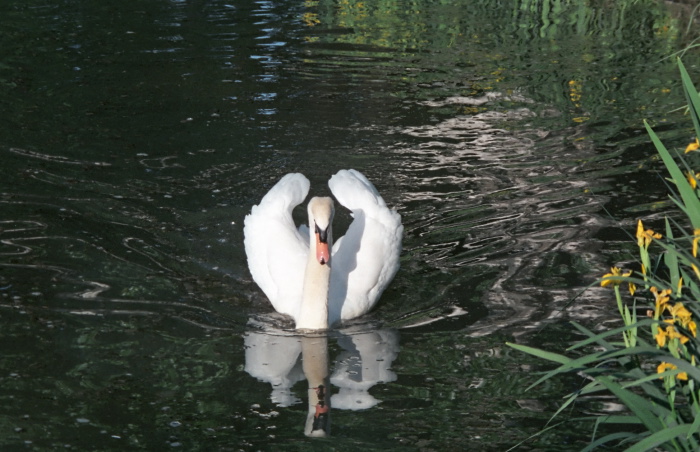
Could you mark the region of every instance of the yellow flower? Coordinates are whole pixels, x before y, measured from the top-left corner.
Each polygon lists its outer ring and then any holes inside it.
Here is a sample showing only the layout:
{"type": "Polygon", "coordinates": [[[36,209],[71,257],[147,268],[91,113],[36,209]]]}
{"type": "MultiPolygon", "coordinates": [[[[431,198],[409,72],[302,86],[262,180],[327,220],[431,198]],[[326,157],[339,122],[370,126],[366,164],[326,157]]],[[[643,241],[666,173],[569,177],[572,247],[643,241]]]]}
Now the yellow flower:
{"type": "Polygon", "coordinates": [[[649,244],[651,243],[652,239],[660,239],[662,238],[661,234],[656,233],[650,229],[645,230],[643,224],[641,220],[639,220],[637,229],[636,236],[638,240],[638,246],[641,247],[648,248],[649,244]]]}
{"type": "Polygon", "coordinates": [[[698,151],[696,150],[700,149],[700,142],[696,136],[695,142],[691,143],[686,147],[685,152],[686,153],[688,153],[692,151],[698,151]]]}
{"type": "Polygon", "coordinates": [[[681,302],[677,302],[673,307],[667,307],[667,309],[673,317],[679,319],[684,325],[688,323],[692,315],[690,311],[688,311],[686,307],[681,302]]]}
{"type": "Polygon", "coordinates": [[[681,334],[674,326],[670,325],[667,329],[667,334],[670,340],[671,339],[679,339],[682,345],[689,341],[689,338],[686,336],[681,334]]]}
{"type": "MultiPolygon", "coordinates": [[[[679,320],[682,327],[689,331],[693,336],[693,337],[697,337],[697,327],[696,323],[692,319],[692,314],[681,302],[677,302],[673,307],[666,306],[666,308],[672,316],[674,321],[679,320]]],[[[686,341],[681,341],[684,343],[688,341],[686,337],[686,341]]]]}
{"type": "Polygon", "coordinates": [[[694,190],[697,186],[697,181],[699,177],[700,179],[700,173],[686,172],[686,177],[689,183],[694,190]]]}
{"type": "Polygon", "coordinates": [[[665,347],[667,339],[666,331],[661,327],[658,327],[657,332],[655,336],[656,341],[659,347],[665,347]]]}
{"type": "Polygon", "coordinates": [[[628,283],[628,287],[630,294],[630,295],[634,296],[635,292],[636,292],[637,288],[636,284],[630,282],[628,283]]]}
{"type": "Polygon", "coordinates": [[[666,371],[667,370],[672,370],[677,368],[678,367],[670,363],[662,362],[657,366],[657,373],[662,373],[666,371]]]}
{"type": "Polygon", "coordinates": [[[674,339],[679,339],[682,344],[688,343],[689,338],[685,336],[678,332],[674,325],[672,320],[670,320],[664,322],[668,325],[665,327],[659,326],[655,338],[659,347],[664,347],[666,343],[674,339]]]}
{"type": "MultiPolygon", "coordinates": [[[[678,368],[674,365],[670,363],[662,362],[657,368],[657,373],[660,374],[668,370],[673,370],[678,368]]],[[[688,376],[686,372],[681,372],[676,375],[676,379],[688,381],[688,376]]]]}
{"type": "Polygon", "coordinates": [[[621,269],[617,267],[611,267],[611,272],[604,275],[601,281],[601,287],[606,287],[611,285],[615,286],[619,286],[623,282],[621,278],[630,276],[632,272],[630,271],[623,273],[621,269]]]}
{"type": "Polygon", "coordinates": [[[697,257],[698,245],[699,240],[700,242],[700,229],[694,229],[694,236],[692,244],[692,252],[694,257],[697,257]]]}
{"type": "Polygon", "coordinates": [[[666,308],[668,303],[670,299],[671,290],[669,289],[663,290],[659,292],[659,291],[656,287],[652,286],[649,290],[655,295],[655,306],[656,318],[661,315],[666,308]]]}

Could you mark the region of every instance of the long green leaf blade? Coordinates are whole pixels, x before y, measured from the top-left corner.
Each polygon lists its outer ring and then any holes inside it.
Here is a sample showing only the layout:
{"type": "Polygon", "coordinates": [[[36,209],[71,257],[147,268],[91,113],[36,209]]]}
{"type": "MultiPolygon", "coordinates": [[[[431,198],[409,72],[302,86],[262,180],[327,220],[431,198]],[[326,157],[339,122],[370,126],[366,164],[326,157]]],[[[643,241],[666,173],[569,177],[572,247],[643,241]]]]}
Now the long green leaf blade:
{"type": "Polygon", "coordinates": [[[608,377],[599,377],[598,380],[610,390],[614,394],[639,418],[649,431],[656,432],[664,429],[664,426],[654,411],[654,406],[651,402],[636,394],[623,388],[623,387],[608,377]]]}
{"type": "Polygon", "coordinates": [[[677,60],[685,93],[689,108],[696,132],[696,136],[700,137],[700,117],[698,116],[700,113],[700,97],[693,83],[680,58],[677,59],[677,60]]]}
{"type": "Polygon", "coordinates": [[[674,182],[675,183],[687,211],[688,216],[692,224],[694,229],[700,229],[700,201],[680,169],[668,151],[645,119],[645,127],[674,182]]]}
{"type": "Polygon", "coordinates": [[[682,424],[673,427],[660,430],[627,449],[626,452],[645,452],[667,443],[675,439],[684,437],[690,429],[690,425],[686,424],[682,424]]]}
{"type": "MultiPolygon", "coordinates": [[[[664,253],[664,262],[669,270],[670,282],[675,292],[677,288],[680,278],[680,274],[678,264],[678,255],[675,251],[668,251],[664,253]]],[[[667,217],[665,221],[666,231],[666,236],[669,240],[673,241],[673,233],[667,217]]]]}
{"type": "Polygon", "coordinates": [[[616,328],[615,329],[606,331],[602,333],[596,334],[573,322],[572,323],[576,328],[583,332],[588,331],[592,336],[577,343],[568,348],[567,350],[574,350],[591,344],[595,342],[609,350],[615,349],[612,345],[606,341],[602,340],[610,336],[617,335],[632,328],[650,325],[650,324],[654,323],[654,320],[645,318],[633,324],[616,328]]]}
{"type": "Polygon", "coordinates": [[[571,358],[558,354],[551,352],[544,351],[536,348],[508,342],[506,342],[506,345],[517,350],[530,354],[537,357],[556,362],[561,364],[565,364],[571,361],[571,358]]]}
{"type": "Polygon", "coordinates": [[[592,451],[605,444],[612,441],[619,441],[625,439],[633,438],[638,436],[629,432],[619,432],[615,433],[609,434],[589,444],[586,448],[582,449],[582,452],[592,451]]]}

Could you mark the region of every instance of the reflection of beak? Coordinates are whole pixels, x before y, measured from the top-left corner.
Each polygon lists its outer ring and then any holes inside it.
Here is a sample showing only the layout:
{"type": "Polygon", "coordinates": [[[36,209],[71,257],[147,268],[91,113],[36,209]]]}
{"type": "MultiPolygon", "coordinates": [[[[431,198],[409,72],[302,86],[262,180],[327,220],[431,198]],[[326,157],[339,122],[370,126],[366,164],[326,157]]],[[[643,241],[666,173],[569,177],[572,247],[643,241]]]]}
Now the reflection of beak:
{"type": "Polygon", "coordinates": [[[327,239],[327,235],[326,231],[320,231],[317,226],[317,230],[315,234],[316,238],[316,258],[318,262],[322,265],[327,264],[330,260],[330,253],[328,244],[327,239]]]}
{"type": "Polygon", "coordinates": [[[302,350],[302,365],[304,374],[308,382],[308,408],[304,431],[305,435],[309,437],[330,437],[331,415],[330,392],[328,377],[328,339],[326,335],[318,336],[301,336],[302,350]]]}

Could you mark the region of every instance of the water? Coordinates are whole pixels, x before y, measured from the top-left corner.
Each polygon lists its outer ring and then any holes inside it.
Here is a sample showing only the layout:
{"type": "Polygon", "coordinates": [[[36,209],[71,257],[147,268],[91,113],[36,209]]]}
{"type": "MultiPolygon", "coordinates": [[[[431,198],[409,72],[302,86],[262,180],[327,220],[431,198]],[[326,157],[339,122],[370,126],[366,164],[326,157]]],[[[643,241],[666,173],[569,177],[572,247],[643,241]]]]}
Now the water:
{"type": "MultiPolygon", "coordinates": [[[[610,292],[594,288],[570,301],[611,265],[630,258],[630,233],[638,217],[657,227],[671,207],[641,121],[648,117],[669,146],[682,147],[692,138],[691,121],[676,109],[684,104],[673,59],[661,59],[690,42],[683,5],[631,2],[608,5],[476,2],[467,9],[458,1],[411,3],[248,1],[150,1],[127,6],[95,1],[57,2],[9,1],[0,6],[0,103],[2,107],[0,187],[0,443],[3,449],[182,450],[436,449],[505,450],[542,429],[561,397],[581,384],[573,377],[525,392],[542,363],[504,347],[505,340],[558,349],[576,338],[566,321],[574,319],[592,326],[611,323],[615,313],[610,292]],[[304,339],[270,328],[280,322],[248,274],[242,243],[242,218],[282,175],[297,170],[312,180],[311,194],[327,194],[326,180],[341,167],[361,170],[403,217],[405,232],[402,268],[373,313],[347,329],[332,332],[310,351],[328,362],[330,437],[310,440],[304,433],[312,397],[301,360],[304,339]]],[[[569,426],[536,439],[524,449],[569,450],[585,443],[589,429],[569,426]]],[[[586,412],[617,409],[603,399],[581,408],[586,412]]],[[[696,53],[684,57],[691,74],[698,74],[696,53]]],[[[340,230],[351,220],[339,214],[340,230]]]]}

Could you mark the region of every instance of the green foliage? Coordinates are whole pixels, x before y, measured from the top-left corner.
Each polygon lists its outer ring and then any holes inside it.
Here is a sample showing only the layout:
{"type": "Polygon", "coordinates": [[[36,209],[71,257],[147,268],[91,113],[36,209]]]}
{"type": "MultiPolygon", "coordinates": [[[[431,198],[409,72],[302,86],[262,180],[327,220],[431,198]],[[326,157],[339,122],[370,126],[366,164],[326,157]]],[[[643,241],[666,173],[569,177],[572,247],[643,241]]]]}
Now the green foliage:
{"type": "MultiPolygon", "coordinates": [[[[626,447],[628,451],[644,451],[653,449],[688,451],[700,449],[700,342],[697,338],[696,318],[700,315],[700,262],[697,257],[700,238],[700,193],[697,182],[698,174],[691,170],[687,159],[669,152],[649,125],[645,123],[648,133],[668,171],[675,191],[670,197],[684,214],[693,233],[685,232],[688,227],[666,220],[664,237],[638,222],[637,235],[641,271],[624,271],[614,266],[600,281],[602,287],[613,287],[619,312],[625,326],[597,334],[578,324],[573,325],[587,338],[569,348],[569,352],[584,352],[576,358],[515,344],[508,344],[518,350],[557,363],[558,367],[542,376],[533,386],[564,373],[575,372],[586,375],[588,382],[583,388],[569,395],[556,413],[555,417],[581,397],[593,394],[612,394],[628,408],[628,413],[621,415],[600,415],[596,417],[593,436],[586,450],[591,450],[607,443],[626,447]],[[623,297],[620,287],[627,283],[632,298],[623,297]],[[652,244],[661,250],[661,256],[653,257],[649,249],[652,244]],[[601,429],[614,426],[615,432],[598,437],[601,429]],[[623,342],[613,342],[609,339],[622,334],[623,342]],[[647,316],[638,320],[637,313],[646,312],[647,316]],[[674,229],[683,233],[674,237],[674,229]],[[664,264],[652,266],[652,261],[664,264]]],[[[696,135],[700,137],[700,98],[682,62],[677,60],[696,135]]],[[[697,141],[686,148],[686,153],[699,149],[697,141]]]]}

